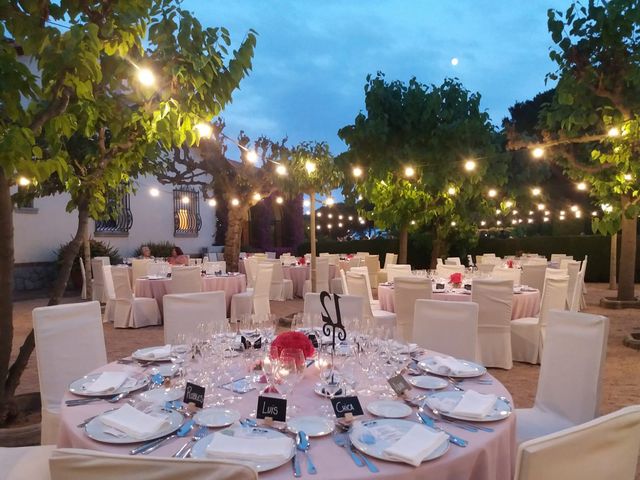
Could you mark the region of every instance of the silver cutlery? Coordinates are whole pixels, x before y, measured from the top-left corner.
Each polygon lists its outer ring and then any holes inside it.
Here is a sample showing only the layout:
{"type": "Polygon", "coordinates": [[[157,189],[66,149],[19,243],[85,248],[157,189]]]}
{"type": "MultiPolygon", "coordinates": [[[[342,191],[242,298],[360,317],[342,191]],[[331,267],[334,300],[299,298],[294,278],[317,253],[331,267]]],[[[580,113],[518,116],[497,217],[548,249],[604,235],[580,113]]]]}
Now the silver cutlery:
{"type": "Polygon", "coordinates": [[[186,436],[193,426],[195,421],[191,420],[187,420],[176,432],[166,435],[135,448],[130,451],[130,455],[145,454],[150,453],[158,448],[167,441],[178,437],[182,437],[186,436]]]}
{"type": "Polygon", "coordinates": [[[94,419],[104,414],[118,409],[120,407],[116,407],[105,411],[87,418],[77,425],[77,428],[83,428],[90,422],[94,419]]]}
{"type": "Polygon", "coordinates": [[[190,440],[183,445],[172,457],[177,458],[186,458],[191,452],[194,443],[205,437],[208,433],[208,427],[202,426],[194,433],[190,440]]]}
{"type": "Polygon", "coordinates": [[[422,423],[436,430],[442,431],[444,433],[448,435],[449,442],[457,446],[462,447],[466,447],[469,443],[464,439],[452,434],[445,430],[435,425],[434,420],[429,417],[421,412],[417,412],[417,416],[422,423]]]}
{"type": "Polygon", "coordinates": [[[78,406],[84,405],[100,401],[106,401],[110,403],[115,403],[119,401],[128,394],[124,392],[112,396],[107,398],[103,397],[99,397],[84,399],[74,399],[65,401],[65,405],[69,407],[78,406]]]}
{"type": "Polygon", "coordinates": [[[361,457],[370,472],[374,473],[378,473],[379,469],[369,460],[365,454],[356,453],[350,438],[348,434],[345,437],[346,443],[347,441],[348,446],[351,450],[353,452],[360,457],[361,457]]]}
{"type": "Polygon", "coordinates": [[[352,449],[352,447],[346,438],[348,437],[346,433],[338,433],[334,432],[332,435],[334,442],[339,446],[344,448],[351,457],[355,464],[359,467],[364,467],[364,462],[352,449]]]}
{"type": "Polygon", "coordinates": [[[300,451],[304,452],[307,462],[307,472],[310,474],[316,474],[317,470],[314,464],[308,451],[310,447],[309,436],[303,431],[299,431],[296,437],[296,448],[300,451]]]}
{"type": "MultiPolygon", "coordinates": [[[[466,429],[473,429],[476,431],[480,430],[489,433],[495,432],[493,428],[475,424],[473,424],[455,419],[452,419],[445,416],[438,410],[434,408],[429,408],[435,418],[435,420],[445,422],[462,428],[466,427],[466,429]]],[[[425,410],[423,405],[419,410],[424,413],[425,410]]]]}
{"type": "Polygon", "coordinates": [[[294,451],[294,454],[291,461],[292,461],[292,465],[294,477],[298,478],[301,477],[301,472],[299,462],[297,456],[297,451],[294,451]]]}

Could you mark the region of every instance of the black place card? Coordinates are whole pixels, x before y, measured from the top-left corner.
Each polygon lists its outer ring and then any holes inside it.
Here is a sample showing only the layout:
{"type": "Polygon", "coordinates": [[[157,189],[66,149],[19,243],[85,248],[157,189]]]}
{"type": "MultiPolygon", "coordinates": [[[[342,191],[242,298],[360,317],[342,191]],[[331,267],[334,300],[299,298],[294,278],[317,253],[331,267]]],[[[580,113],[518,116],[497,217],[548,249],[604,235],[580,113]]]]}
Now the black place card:
{"type": "Polygon", "coordinates": [[[436,283],[435,287],[437,291],[438,290],[444,290],[445,288],[445,284],[441,283],[436,283]]]}
{"type": "Polygon", "coordinates": [[[270,417],[272,420],[286,422],[286,414],[287,402],[285,399],[265,396],[258,396],[258,403],[256,413],[256,417],[259,419],[265,419],[270,417]]]}
{"type": "Polygon", "coordinates": [[[471,291],[472,287],[472,285],[470,284],[464,284],[464,289],[470,291],[471,291]]]}
{"type": "Polygon", "coordinates": [[[387,380],[392,389],[396,392],[397,395],[401,395],[405,392],[411,389],[412,387],[403,376],[400,374],[390,378],[387,380]]]}
{"type": "Polygon", "coordinates": [[[364,412],[357,396],[347,396],[343,397],[335,397],[331,399],[331,401],[335,414],[337,418],[344,418],[348,414],[355,416],[363,415],[364,412]]]}
{"type": "Polygon", "coordinates": [[[183,402],[187,404],[193,403],[196,407],[200,408],[204,408],[205,391],[205,387],[201,386],[191,383],[187,382],[183,402]]]}

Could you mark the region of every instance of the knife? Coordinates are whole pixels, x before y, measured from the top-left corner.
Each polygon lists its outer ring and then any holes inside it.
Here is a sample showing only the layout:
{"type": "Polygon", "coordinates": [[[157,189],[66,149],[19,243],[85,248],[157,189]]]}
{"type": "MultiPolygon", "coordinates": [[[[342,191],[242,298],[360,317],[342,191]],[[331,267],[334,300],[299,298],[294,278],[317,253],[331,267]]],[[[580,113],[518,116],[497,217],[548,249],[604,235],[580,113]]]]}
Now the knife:
{"type": "Polygon", "coordinates": [[[294,475],[294,477],[298,478],[301,477],[301,472],[299,463],[297,455],[297,452],[295,452],[293,457],[292,458],[292,464],[294,475]]]}
{"type": "Polygon", "coordinates": [[[440,428],[435,426],[435,422],[429,417],[420,412],[417,412],[419,419],[426,425],[432,428],[443,432],[449,436],[449,442],[457,446],[462,447],[466,447],[469,443],[464,439],[454,435],[440,428]]]}
{"type": "Polygon", "coordinates": [[[171,434],[167,435],[146,443],[130,451],[131,455],[143,454],[147,454],[157,449],[160,445],[169,440],[178,437],[182,437],[186,436],[191,429],[194,424],[194,420],[188,420],[175,432],[171,434]]]}

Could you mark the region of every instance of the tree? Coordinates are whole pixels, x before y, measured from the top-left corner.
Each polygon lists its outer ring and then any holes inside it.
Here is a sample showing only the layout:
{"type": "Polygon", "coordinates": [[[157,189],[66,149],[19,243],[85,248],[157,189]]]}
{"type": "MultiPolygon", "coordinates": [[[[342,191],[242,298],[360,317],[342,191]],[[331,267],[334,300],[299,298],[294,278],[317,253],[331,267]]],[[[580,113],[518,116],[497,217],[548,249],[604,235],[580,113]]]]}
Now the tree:
{"type": "Polygon", "coordinates": [[[456,80],[447,78],[441,86],[425,86],[412,77],[407,86],[399,81],[387,82],[381,73],[374,77],[368,76],[365,91],[366,114],[360,113],[353,124],[342,128],[338,133],[350,148],[338,158],[343,168],[353,170],[354,177],[345,186],[344,194],[352,198],[359,195],[372,205],[371,210],[361,210],[361,214],[374,221],[377,227],[399,230],[399,262],[406,263],[409,231],[426,224],[434,236],[432,262],[445,251],[448,237],[471,229],[466,228],[488,212],[489,204],[485,197],[487,190],[503,185],[507,158],[499,153],[499,138],[490,122],[488,114],[480,110],[480,95],[469,92],[456,80]]]}
{"type": "Polygon", "coordinates": [[[148,160],[175,145],[197,143],[200,135],[196,126],[218,114],[250,67],[256,35],[251,31],[237,50],[228,56],[229,34],[224,28],[203,28],[195,18],[172,0],[136,0],[129,2],[81,2],[64,0],[60,2],[0,2],[3,34],[13,40],[0,45],[3,85],[0,102],[0,160],[0,237],[1,247],[7,254],[0,261],[0,424],[5,423],[14,413],[13,395],[34,346],[33,331],[28,335],[14,363],[9,365],[13,332],[11,306],[13,267],[13,237],[10,189],[19,174],[31,180],[37,193],[64,191],[70,194],[69,210],[78,209],[78,229],[63,257],[62,266],[49,304],[55,304],[65,288],[73,261],[86,235],[89,217],[98,218],[104,214],[107,193],[151,167],[148,160]],[[34,73],[23,63],[23,57],[32,62],[34,73]]]}
{"type": "Polygon", "coordinates": [[[640,2],[636,0],[613,0],[606,2],[590,1],[587,6],[575,2],[564,12],[548,10],[548,26],[554,43],[549,56],[557,65],[557,70],[546,77],[558,81],[552,101],[544,107],[539,118],[537,136],[529,137],[510,133],[510,148],[538,148],[538,156],[546,147],[550,157],[561,165],[572,180],[583,182],[589,187],[589,193],[603,207],[605,217],[593,219],[593,231],[605,234],[615,234],[619,229],[622,235],[620,257],[626,260],[620,264],[617,302],[634,302],[637,217],[640,212],[640,163],[637,158],[640,138],[640,65],[637,60],[640,53],[638,38],[640,30],[640,2]]]}

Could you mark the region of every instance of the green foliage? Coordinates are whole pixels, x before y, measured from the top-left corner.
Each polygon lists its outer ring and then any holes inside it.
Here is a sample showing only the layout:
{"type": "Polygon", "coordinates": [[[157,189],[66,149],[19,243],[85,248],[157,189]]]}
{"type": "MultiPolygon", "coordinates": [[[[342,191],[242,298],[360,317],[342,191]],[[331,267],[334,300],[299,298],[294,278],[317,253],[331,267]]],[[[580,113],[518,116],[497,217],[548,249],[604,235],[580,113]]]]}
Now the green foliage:
{"type": "Polygon", "coordinates": [[[287,155],[281,159],[283,164],[287,166],[288,173],[284,180],[284,188],[294,194],[314,192],[326,195],[339,186],[343,178],[342,171],[336,167],[333,157],[329,150],[328,144],[324,142],[308,142],[302,142],[288,150],[287,155]],[[308,164],[313,164],[314,168],[311,172],[307,168],[308,164]]]}
{"type": "MultiPolygon", "coordinates": [[[[107,243],[94,239],[90,239],[90,254],[91,258],[98,257],[109,257],[111,265],[116,265],[122,262],[122,258],[119,253],[118,249],[107,243]]],[[[59,269],[63,260],[63,256],[66,250],[71,247],[69,242],[60,246],[56,252],[57,264],[59,269]]],[[[79,259],[83,257],[83,248],[74,260],[73,271],[79,271],[79,259]]],[[[84,267],[88,270],[88,265],[84,267]]]]}
{"type": "Polygon", "coordinates": [[[175,245],[174,243],[167,241],[161,242],[147,242],[140,245],[134,252],[134,256],[141,256],[141,250],[143,246],[149,247],[152,256],[158,258],[167,258],[171,256],[171,252],[175,245]]]}

